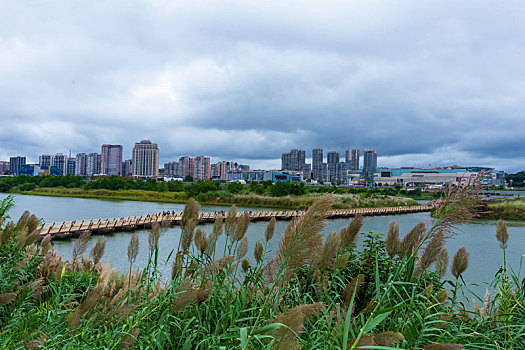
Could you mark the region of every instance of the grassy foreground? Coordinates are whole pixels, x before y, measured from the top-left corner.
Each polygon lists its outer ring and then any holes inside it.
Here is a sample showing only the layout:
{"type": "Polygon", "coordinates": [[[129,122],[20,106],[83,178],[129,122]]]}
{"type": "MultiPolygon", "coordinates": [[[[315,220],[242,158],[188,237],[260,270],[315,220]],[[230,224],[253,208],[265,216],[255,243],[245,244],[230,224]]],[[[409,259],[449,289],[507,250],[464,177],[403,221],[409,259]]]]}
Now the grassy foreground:
{"type": "MultiPolygon", "coordinates": [[[[60,188],[36,188],[30,191],[21,191],[22,194],[31,195],[87,198],[144,201],[174,203],[186,203],[188,198],[185,192],[164,192],[137,190],[114,190],[100,189],[92,190],[60,188]]],[[[201,196],[203,200],[198,201],[204,205],[214,205],[229,206],[234,205],[241,206],[265,208],[272,208],[289,210],[298,209],[305,209],[311,206],[321,195],[319,194],[311,194],[296,196],[275,197],[253,194],[233,194],[213,193],[206,196],[201,196]]],[[[413,199],[400,197],[376,194],[377,195],[344,194],[346,195],[334,195],[334,201],[333,205],[335,209],[381,207],[389,207],[411,205],[418,205],[413,199]]]]}
{"type": "MultiPolygon", "coordinates": [[[[224,223],[217,221],[208,234],[195,225],[200,206],[191,199],[185,207],[181,238],[173,247],[172,276],[158,276],[158,241],[165,228],[155,225],[149,234],[149,247],[139,247],[138,237],[133,235],[127,249],[130,271],[124,276],[102,263],[106,240],[101,236],[91,252],[85,255],[89,235],[84,235],[75,243],[72,261],[65,261],[51,249],[49,238],[36,242],[38,222],[37,217],[26,212],[17,222],[0,222],[0,345],[7,349],[39,348],[56,349],[323,349],[463,349],[521,349],[525,347],[525,296],[521,281],[506,269],[505,252],[508,236],[504,222],[499,223],[496,237],[502,248],[502,268],[493,282],[496,295],[477,298],[478,303],[470,309],[458,300],[465,287],[461,276],[468,266],[468,254],[464,247],[454,254],[451,265],[453,280],[446,281],[442,279],[449,265],[449,254],[443,245],[456,225],[468,219],[474,214],[474,202],[465,200],[469,193],[464,188],[462,193],[450,193],[445,206],[441,206],[432,225],[418,224],[401,240],[397,223],[391,222],[385,242],[374,234],[360,235],[362,217],[356,217],[340,233],[333,232],[324,240],[321,234],[327,214],[333,203],[333,197],[321,196],[302,217],[290,223],[279,244],[272,244],[275,221],[269,223],[263,239],[257,242],[253,252],[247,252],[249,217],[236,218],[233,207],[224,223]],[[149,250],[149,262],[144,270],[133,269],[139,248],[149,250]],[[223,234],[228,237],[224,251],[216,252],[217,238],[223,234]],[[356,251],[356,240],[364,239],[365,249],[356,251]]],[[[8,200],[0,203],[0,215],[5,217],[8,200]]]]}

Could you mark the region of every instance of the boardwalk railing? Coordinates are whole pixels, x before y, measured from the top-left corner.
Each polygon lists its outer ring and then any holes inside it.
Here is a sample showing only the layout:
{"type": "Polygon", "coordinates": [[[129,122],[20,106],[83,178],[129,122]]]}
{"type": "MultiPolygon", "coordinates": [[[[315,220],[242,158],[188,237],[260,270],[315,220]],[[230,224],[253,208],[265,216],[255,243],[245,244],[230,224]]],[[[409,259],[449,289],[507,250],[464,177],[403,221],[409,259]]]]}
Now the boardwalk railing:
{"type": "MultiPolygon", "coordinates": [[[[168,213],[156,213],[148,215],[134,216],[118,218],[109,218],[90,220],[79,220],[64,222],[60,222],[44,223],[41,228],[40,235],[43,236],[50,234],[53,238],[58,239],[78,236],[81,232],[88,231],[103,233],[118,230],[133,230],[137,228],[143,228],[156,222],[160,223],[168,221],[172,225],[180,224],[182,217],[182,212],[174,213],[170,212],[168,213]]],[[[376,208],[342,209],[332,210],[328,218],[339,218],[352,217],[358,214],[365,216],[405,214],[410,213],[430,211],[431,207],[422,205],[420,206],[407,206],[376,208]]],[[[288,220],[302,215],[305,211],[296,210],[292,211],[254,211],[248,212],[252,221],[268,221],[275,217],[278,220],[288,220]]],[[[199,223],[211,223],[218,219],[222,219],[226,218],[227,212],[204,212],[199,214],[199,223]]],[[[237,217],[245,213],[238,212],[237,217]]]]}

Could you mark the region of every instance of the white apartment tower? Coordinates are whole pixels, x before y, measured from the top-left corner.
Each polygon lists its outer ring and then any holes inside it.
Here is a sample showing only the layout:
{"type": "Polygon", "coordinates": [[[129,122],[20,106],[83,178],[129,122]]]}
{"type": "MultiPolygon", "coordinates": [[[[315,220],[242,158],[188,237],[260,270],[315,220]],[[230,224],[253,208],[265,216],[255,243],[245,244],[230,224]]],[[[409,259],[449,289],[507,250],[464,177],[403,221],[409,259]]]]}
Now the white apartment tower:
{"type": "Polygon", "coordinates": [[[153,143],[149,140],[143,140],[138,143],[135,143],[132,153],[132,176],[134,177],[149,178],[158,176],[159,162],[159,150],[157,144],[153,143]]]}

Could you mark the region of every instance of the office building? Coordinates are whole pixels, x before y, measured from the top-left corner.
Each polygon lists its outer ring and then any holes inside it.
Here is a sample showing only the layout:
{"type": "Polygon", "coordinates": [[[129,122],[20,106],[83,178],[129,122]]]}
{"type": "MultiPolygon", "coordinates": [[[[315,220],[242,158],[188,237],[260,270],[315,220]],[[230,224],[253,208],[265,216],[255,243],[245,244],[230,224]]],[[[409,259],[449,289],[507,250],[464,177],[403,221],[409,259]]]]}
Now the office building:
{"type": "Polygon", "coordinates": [[[122,159],[123,147],[120,145],[114,145],[104,144],[101,148],[101,173],[110,176],[114,175],[118,176],[122,176],[122,159]]]}
{"type": "Polygon", "coordinates": [[[10,157],[9,165],[10,173],[14,175],[19,175],[21,170],[22,165],[26,165],[26,157],[18,156],[14,156],[16,157],[10,157]]]}
{"type": "Polygon", "coordinates": [[[135,143],[132,153],[132,176],[136,177],[147,178],[154,178],[158,176],[159,162],[159,150],[157,144],[153,143],[149,140],[143,140],[138,143],[135,143]]]}
{"type": "Polygon", "coordinates": [[[345,160],[348,165],[347,166],[348,170],[352,170],[359,169],[359,149],[347,149],[345,153],[345,160]]]}
{"type": "Polygon", "coordinates": [[[85,153],[79,153],[76,155],[75,170],[75,175],[81,176],[85,176],[87,175],[87,171],[88,155],[85,153]]]}
{"type": "Polygon", "coordinates": [[[67,173],[67,156],[61,153],[57,153],[57,154],[52,156],[51,159],[51,166],[55,167],[59,175],[66,175],[67,173]]]}
{"type": "Polygon", "coordinates": [[[376,172],[377,166],[377,154],[375,150],[373,149],[365,149],[364,151],[363,174],[364,179],[368,182],[373,182],[374,180],[374,173],[376,172]]]}

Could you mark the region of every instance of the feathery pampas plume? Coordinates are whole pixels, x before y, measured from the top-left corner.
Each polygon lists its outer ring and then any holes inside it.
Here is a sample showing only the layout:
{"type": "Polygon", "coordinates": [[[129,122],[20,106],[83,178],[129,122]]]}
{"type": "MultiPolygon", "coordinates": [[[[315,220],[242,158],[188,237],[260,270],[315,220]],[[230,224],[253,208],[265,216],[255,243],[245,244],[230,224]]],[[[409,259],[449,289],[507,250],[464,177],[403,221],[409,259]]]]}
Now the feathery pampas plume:
{"type": "Polygon", "coordinates": [[[193,236],[195,228],[198,222],[198,218],[199,214],[200,206],[193,198],[190,198],[187,203],[186,203],[181,221],[181,232],[180,244],[182,249],[184,253],[188,252],[190,247],[193,240],[193,236]]]}
{"type": "Polygon", "coordinates": [[[91,231],[84,231],[86,232],[82,233],[75,243],[73,249],[73,260],[76,260],[78,257],[83,255],[87,248],[87,245],[89,241],[91,235],[91,231]]]}
{"type": "Polygon", "coordinates": [[[133,264],[137,257],[139,250],[139,241],[137,233],[134,233],[131,238],[128,247],[127,252],[128,260],[130,264],[133,264]]]}
{"type": "Polygon", "coordinates": [[[506,223],[504,220],[500,219],[497,223],[496,228],[497,226],[496,233],[496,237],[499,242],[500,242],[500,246],[502,249],[506,249],[508,245],[508,242],[509,236],[506,223]]]}
{"type": "Polygon", "coordinates": [[[154,222],[148,236],[148,241],[150,252],[151,252],[155,251],[158,247],[158,245],[161,233],[161,228],[159,222],[154,222]]]}
{"type": "Polygon", "coordinates": [[[401,242],[399,252],[400,257],[408,257],[412,255],[424,238],[426,230],[426,223],[419,223],[407,234],[401,242]]]}
{"type": "Polygon", "coordinates": [[[328,195],[323,195],[313,204],[306,214],[292,220],[288,226],[280,243],[275,256],[267,265],[268,277],[270,281],[274,279],[277,273],[282,275],[281,283],[288,281],[295,273],[299,269],[311,261],[317,248],[322,245],[323,238],[320,232],[325,228],[325,221],[333,204],[333,199],[328,195]]]}
{"type": "Polygon", "coordinates": [[[102,236],[98,238],[97,242],[93,248],[90,253],[90,256],[93,261],[94,264],[97,264],[101,259],[104,254],[106,243],[107,241],[105,237],[102,236]]]}
{"type": "Polygon", "coordinates": [[[241,240],[245,235],[250,222],[250,217],[249,213],[245,212],[241,216],[238,220],[235,230],[234,234],[230,237],[232,240],[232,242],[237,242],[241,240]]]}
{"type": "Polygon", "coordinates": [[[327,238],[325,243],[319,250],[318,257],[317,257],[314,265],[320,269],[325,270],[333,268],[334,264],[334,260],[341,240],[341,236],[335,232],[332,232],[327,238]]]}
{"type": "Polygon", "coordinates": [[[241,259],[247,254],[248,248],[248,239],[247,237],[243,237],[240,241],[237,247],[236,252],[236,259],[241,259]]]}
{"type": "Polygon", "coordinates": [[[40,244],[43,250],[43,253],[47,253],[51,247],[51,235],[49,234],[47,234],[42,240],[40,244]]]}
{"type": "Polygon", "coordinates": [[[431,265],[433,263],[437,261],[439,256],[442,251],[445,241],[445,235],[443,230],[437,232],[426,245],[421,256],[419,261],[419,265],[420,269],[424,271],[428,269],[431,265]]]}
{"type": "Polygon", "coordinates": [[[273,237],[275,228],[276,220],[273,216],[266,228],[265,233],[265,240],[266,242],[270,241],[273,237]]]}
{"type": "Polygon", "coordinates": [[[254,257],[257,262],[258,263],[260,263],[262,261],[263,251],[263,246],[261,242],[259,241],[257,241],[255,245],[254,252],[254,257]]]}
{"type": "Polygon", "coordinates": [[[341,247],[345,249],[351,246],[356,243],[360,231],[363,224],[363,216],[359,214],[352,219],[350,223],[347,227],[342,229],[340,233],[341,239],[341,247]]]}
{"type": "Polygon", "coordinates": [[[436,273],[438,274],[440,278],[444,277],[448,267],[449,259],[448,252],[446,248],[443,248],[440,253],[435,264],[436,273]]]}
{"type": "Polygon", "coordinates": [[[385,246],[387,253],[390,258],[392,258],[399,252],[401,241],[400,243],[399,234],[399,225],[396,221],[392,220],[389,225],[387,236],[385,242],[385,246]]]}
{"type": "Polygon", "coordinates": [[[468,266],[469,254],[466,250],[465,247],[461,247],[456,253],[453,258],[451,272],[454,277],[457,278],[466,270],[468,266]]]}
{"type": "Polygon", "coordinates": [[[282,327],[282,326],[273,332],[273,336],[275,337],[277,348],[282,349],[300,349],[301,345],[295,341],[298,336],[304,332],[304,323],[308,320],[322,312],[323,312],[326,307],[325,303],[312,303],[314,304],[301,305],[288,310],[275,317],[270,323],[282,323],[288,327],[282,327]]]}
{"type": "Polygon", "coordinates": [[[226,218],[224,222],[224,231],[227,236],[231,236],[234,233],[237,221],[237,217],[236,206],[232,205],[229,210],[226,216],[226,218]]]}

